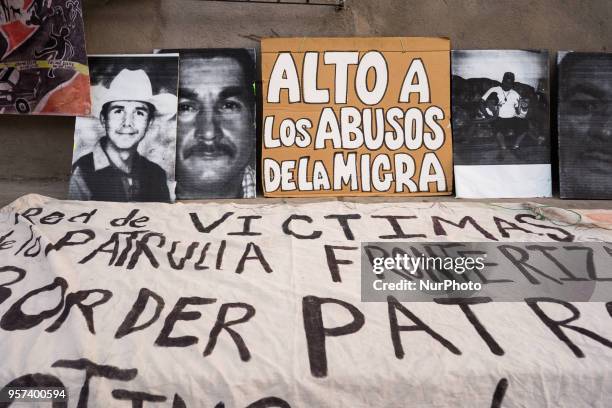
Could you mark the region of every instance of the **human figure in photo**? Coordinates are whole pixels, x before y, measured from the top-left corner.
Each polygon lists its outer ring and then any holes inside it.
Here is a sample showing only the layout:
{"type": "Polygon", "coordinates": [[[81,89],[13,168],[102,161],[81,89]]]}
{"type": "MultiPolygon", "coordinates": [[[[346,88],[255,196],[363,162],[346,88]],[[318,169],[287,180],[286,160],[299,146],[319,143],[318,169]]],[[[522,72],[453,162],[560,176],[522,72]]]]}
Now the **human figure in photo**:
{"type": "MultiPolygon", "coordinates": [[[[517,110],[517,118],[524,119],[522,120],[527,120],[530,112],[530,102],[529,98],[520,98],[517,110]]],[[[527,121],[527,129],[523,133],[518,135],[515,142],[514,147],[515,149],[519,149],[522,141],[530,132],[529,129],[529,122],[527,121]]]]}
{"type": "Polygon", "coordinates": [[[253,86],[254,80],[254,62],[248,50],[211,49],[188,52],[181,52],[179,93],[176,176],[177,182],[176,195],[180,199],[219,198],[248,198],[255,197],[255,171],[253,167],[255,147],[254,107],[255,103],[253,86]]]}
{"type": "MultiPolygon", "coordinates": [[[[499,112],[499,99],[496,92],[493,92],[488,95],[484,104],[480,104],[475,114],[470,119],[470,124],[466,133],[468,135],[472,138],[478,138],[482,131],[483,130],[487,130],[494,121],[498,118],[499,112]]],[[[470,139],[460,138],[459,143],[469,143],[470,139]]]]}
{"type": "Polygon", "coordinates": [[[69,186],[69,195],[71,199],[82,200],[137,202],[152,201],[169,202],[170,198],[166,172],[158,165],[141,156],[137,150],[139,144],[145,137],[156,117],[171,114],[176,111],[177,97],[166,93],[154,95],[149,77],[144,70],[133,70],[123,69],[112,81],[109,88],[100,85],[92,87],[92,96],[96,102],[93,106],[99,106],[100,111],[93,113],[99,120],[106,134],[99,139],[92,151],[78,159],[74,164],[69,186]]]}
{"type": "Polygon", "coordinates": [[[493,123],[493,130],[498,143],[499,148],[503,151],[507,150],[506,139],[512,134],[516,137],[516,141],[512,148],[518,150],[520,141],[524,136],[527,131],[528,125],[527,121],[519,116],[520,110],[519,104],[521,97],[514,89],[515,79],[514,73],[510,72],[504,73],[501,85],[490,88],[482,97],[480,102],[481,106],[486,105],[486,101],[490,94],[496,93],[499,99],[499,110],[497,119],[493,123]]]}
{"type": "Polygon", "coordinates": [[[480,122],[491,122],[498,118],[499,114],[499,98],[497,92],[491,92],[487,97],[484,104],[480,104],[479,109],[476,115],[476,120],[480,122]]]}
{"type": "Polygon", "coordinates": [[[546,139],[545,137],[541,136],[539,126],[537,122],[537,113],[532,106],[531,98],[525,97],[520,99],[517,117],[527,121],[527,130],[516,138],[515,148],[519,149],[522,142],[527,135],[539,146],[543,144],[546,139]]]}
{"type": "MultiPolygon", "coordinates": [[[[74,56],[74,48],[69,39],[70,33],[71,33],[69,28],[65,26],[61,27],[57,34],[54,30],[54,25],[51,26],[50,37],[44,49],[34,51],[35,58],[39,59],[44,57],[50,64],[52,64],[57,61],[61,62],[71,58],[74,56]]],[[[46,74],[50,78],[55,78],[55,69],[51,67],[46,74]]]]}
{"type": "Polygon", "coordinates": [[[560,63],[559,141],[560,145],[561,179],[567,187],[574,191],[570,195],[579,198],[612,198],[612,54],[596,53],[568,53],[560,63]]]}

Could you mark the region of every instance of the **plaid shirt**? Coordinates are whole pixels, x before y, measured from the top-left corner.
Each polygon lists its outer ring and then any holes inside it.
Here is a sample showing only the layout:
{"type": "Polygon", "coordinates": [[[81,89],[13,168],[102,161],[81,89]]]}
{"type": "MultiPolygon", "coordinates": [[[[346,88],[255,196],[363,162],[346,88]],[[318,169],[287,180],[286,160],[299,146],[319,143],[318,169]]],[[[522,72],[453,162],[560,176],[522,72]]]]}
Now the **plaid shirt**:
{"type": "Polygon", "coordinates": [[[164,170],[156,164],[141,156],[136,152],[134,153],[131,173],[126,173],[113,164],[104,149],[108,140],[105,136],[98,141],[91,152],[81,157],[74,163],[69,185],[69,198],[75,200],[118,201],[123,202],[138,201],[136,202],[151,201],[170,202],[170,195],[167,184],[167,176],[164,170]]]}
{"type": "Polygon", "coordinates": [[[242,198],[256,198],[256,175],[255,170],[248,166],[247,166],[244,171],[242,185],[242,198]]]}

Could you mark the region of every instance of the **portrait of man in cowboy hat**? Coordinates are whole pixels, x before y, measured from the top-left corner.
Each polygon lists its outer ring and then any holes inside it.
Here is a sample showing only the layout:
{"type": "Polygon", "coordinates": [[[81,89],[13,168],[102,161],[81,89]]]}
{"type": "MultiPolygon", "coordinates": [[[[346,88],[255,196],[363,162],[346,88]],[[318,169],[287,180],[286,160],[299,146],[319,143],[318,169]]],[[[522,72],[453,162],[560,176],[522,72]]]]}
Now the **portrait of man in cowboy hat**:
{"type": "MultiPolygon", "coordinates": [[[[130,68],[123,68],[115,75],[107,86],[102,83],[92,86],[92,116],[100,134],[90,151],[74,161],[69,187],[69,198],[79,200],[114,201],[148,201],[168,202],[173,199],[169,187],[172,176],[158,164],[141,154],[142,148],[141,144],[155,126],[157,121],[167,120],[171,116],[176,121],[177,102],[176,89],[174,94],[167,92],[155,92],[148,72],[131,64],[130,68]]],[[[170,138],[171,156],[175,154],[174,144],[176,136],[175,132],[170,138]]],[[[80,126],[81,118],[77,118],[77,134],[80,126]]],[[[90,62],[95,69],[95,58],[90,62]]],[[[174,159],[169,167],[173,169],[174,159]]]]}

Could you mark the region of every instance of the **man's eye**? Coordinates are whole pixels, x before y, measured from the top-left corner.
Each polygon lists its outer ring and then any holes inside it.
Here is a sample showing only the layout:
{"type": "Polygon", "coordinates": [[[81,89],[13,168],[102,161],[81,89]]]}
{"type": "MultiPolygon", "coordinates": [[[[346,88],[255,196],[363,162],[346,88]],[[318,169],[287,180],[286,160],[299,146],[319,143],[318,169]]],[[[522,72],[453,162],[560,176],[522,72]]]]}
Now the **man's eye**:
{"type": "Polygon", "coordinates": [[[238,111],[242,109],[242,104],[239,103],[235,101],[228,100],[223,102],[222,107],[221,105],[222,110],[233,111],[238,111]]]}
{"type": "Polygon", "coordinates": [[[123,109],[121,108],[113,108],[115,109],[111,109],[111,113],[114,114],[119,114],[123,112],[123,109]]]}
{"type": "Polygon", "coordinates": [[[138,111],[136,112],[138,116],[144,117],[145,115],[144,111],[138,111]]]}
{"type": "Polygon", "coordinates": [[[595,100],[575,100],[571,102],[572,109],[578,114],[591,114],[599,112],[603,109],[605,109],[605,104],[599,101],[595,100]]]}
{"type": "Polygon", "coordinates": [[[193,113],[197,111],[197,109],[192,105],[188,103],[179,103],[178,107],[178,111],[181,113],[193,113]]]}

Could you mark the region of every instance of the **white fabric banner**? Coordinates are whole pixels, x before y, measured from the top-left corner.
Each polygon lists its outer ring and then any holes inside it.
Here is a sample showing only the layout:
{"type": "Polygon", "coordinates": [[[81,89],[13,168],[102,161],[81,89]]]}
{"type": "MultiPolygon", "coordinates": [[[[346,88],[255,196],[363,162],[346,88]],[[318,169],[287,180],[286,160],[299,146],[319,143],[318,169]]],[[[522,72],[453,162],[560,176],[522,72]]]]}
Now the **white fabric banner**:
{"type": "Polygon", "coordinates": [[[360,243],[371,241],[478,241],[611,242],[612,211],[572,211],[515,204],[500,205],[448,203],[356,203],[337,201],[294,203],[127,204],[59,201],[31,194],[0,210],[0,387],[65,386],[69,397],[67,407],[122,407],[131,406],[196,407],[605,407],[612,399],[612,303],[568,303],[550,298],[511,303],[482,302],[457,304],[360,301],[360,243]]]}

